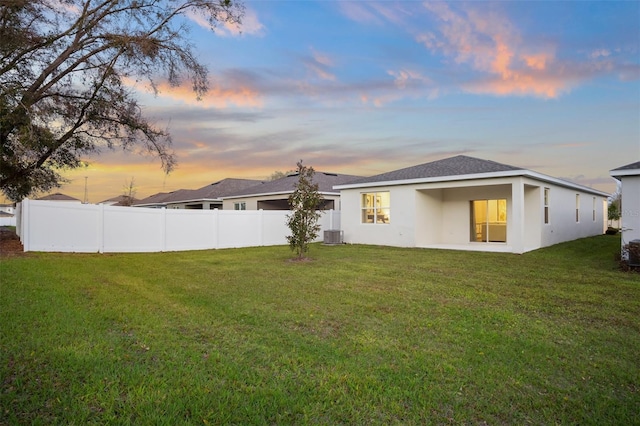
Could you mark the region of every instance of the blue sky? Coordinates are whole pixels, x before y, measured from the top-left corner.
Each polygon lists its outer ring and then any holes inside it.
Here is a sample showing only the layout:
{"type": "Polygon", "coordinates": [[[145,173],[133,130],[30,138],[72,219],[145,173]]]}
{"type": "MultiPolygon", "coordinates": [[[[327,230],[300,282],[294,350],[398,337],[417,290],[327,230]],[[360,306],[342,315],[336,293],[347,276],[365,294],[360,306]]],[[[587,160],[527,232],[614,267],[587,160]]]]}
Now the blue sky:
{"type": "Polygon", "coordinates": [[[88,176],[90,202],[121,194],[126,181],[134,177],[139,197],[182,188],[197,188],[226,177],[265,179],[275,170],[291,170],[300,159],[317,170],[367,176],[456,155],[463,154],[519,166],[609,192],[615,191],[615,183],[608,170],[640,159],[640,2],[549,2],[287,1],[247,1],[242,29],[219,27],[214,33],[192,21],[192,38],[210,72],[211,91],[198,103],[188,87],[171,88],[163,85],[157,97],[136,85],[146,114],[171,131],[179,166],[169,177],[163,174],[156,159],[114,151],[89,159],[89,168],[67,174],[72,181],[60,191],[82,199],[84,176],[88,176]]]}

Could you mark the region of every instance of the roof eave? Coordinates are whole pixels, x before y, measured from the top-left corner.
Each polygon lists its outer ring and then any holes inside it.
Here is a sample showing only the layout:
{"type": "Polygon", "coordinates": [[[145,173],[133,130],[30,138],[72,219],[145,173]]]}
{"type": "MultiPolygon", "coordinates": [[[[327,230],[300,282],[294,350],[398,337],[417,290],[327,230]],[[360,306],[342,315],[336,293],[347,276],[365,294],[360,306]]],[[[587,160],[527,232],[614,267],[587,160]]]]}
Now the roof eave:
{"type": "Polygon", "coordinates": [[[610,194],[581,185],[559,179],[536,172],[524,169],[514,170],[495,172],[470,174],[412,179],[391,181],[371,182],[356,184],[337,185],[332,188],[340,190],[347,189],[369,188],[383,186],[413,185],[416,184],[431,183],[450,182],[472,180],[482,180],[494,178],[509,177],[516,177],[521,176],[555,184],[561,186],[580,190],[608,198],[610,194]]]}
{"type": "Polygon", "coordinates": [[[374,187],[379,186],[387,186],[408,185],[426,183],[432,183],[458,181],[483,179],[501,177],[506,177],[519,176],[524,174],[525,170],[510,170],[507,171],[458,175],[442,176],[436,177],[420,178],[400,180],[396,180],[373,182],[367,182],[359,184],[347,184],[334,186],[333,189],[350,189],[374,187]]]}
{"type": "Polygon", "coordinates": [[[623,169],[621,170],[612,170],[610,171],[610,175],[618,180],[622,180],[619,178],[626,176],[636,176],[640,175],[640,169],[623,169]]]}
{"type": "Polygon", "coordinates": [[[196,198],[198,199],[178,200],[165,202],[166,205],[173,204],[193,203],[196,202],[213,202],[211,201],[218,202],[222,202],[222,198],[196,198]]]}
{"type": "MultiPolygon", "coordinates": [[[[280,191],[265,193],[250,194],[242,195],[237,195],[221,197],[222,200],[240,199],[245,198],[250,198],[270,196],[283,195],[288,195],[293,193],[293,189],[288,191],[280,191]]],[[[339,196],[340,194],[339,192],[319,191],[319,194],[324,195],[339,196]]]]}

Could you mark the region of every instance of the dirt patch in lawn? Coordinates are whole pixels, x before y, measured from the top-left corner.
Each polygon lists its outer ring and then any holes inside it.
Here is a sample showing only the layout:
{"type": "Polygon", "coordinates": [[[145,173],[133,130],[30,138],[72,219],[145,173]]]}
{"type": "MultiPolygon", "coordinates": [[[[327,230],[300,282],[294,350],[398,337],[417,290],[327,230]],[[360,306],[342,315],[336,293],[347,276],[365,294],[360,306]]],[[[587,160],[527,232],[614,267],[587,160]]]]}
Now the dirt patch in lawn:
{"type": "Polygon", "coordinates": [[[5,227],[0,227],[0,257],[4,257],[21,256],[25,255],[23,247],[17,235],[13,229],[5,227]]]}

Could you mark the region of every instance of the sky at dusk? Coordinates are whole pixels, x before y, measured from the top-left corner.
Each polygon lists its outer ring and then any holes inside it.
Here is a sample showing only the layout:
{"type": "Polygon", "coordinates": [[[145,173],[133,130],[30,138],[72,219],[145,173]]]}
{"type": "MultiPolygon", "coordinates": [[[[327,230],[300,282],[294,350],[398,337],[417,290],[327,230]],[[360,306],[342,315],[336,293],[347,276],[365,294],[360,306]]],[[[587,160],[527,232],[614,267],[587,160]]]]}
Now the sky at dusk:
{"type": "Polygon", "coordinates": [[[134,153],[108,152],[89,159],[90,167],[65,174],[72,182],[55,191],[82,199],[86,175],[90,203],[122,194],[126,183],[134,178],[138,198],[182,188],[195,189],[224,178],[264,179],[277,170],[292,170],[300,159],[317,170],[367,176],[462,154],[526,168],[609,192],[617,188],[608,171],[640,159],[640,2],[529,2],[310,1],[247,1],[241,32],[236,28],[219,28],[213,33],[192,20],[192,39],[210,73],[211,91],[199,102],[189,87],[170,88],[165,84],[156,97],[143,86],[132,86],[138,93],[146,115],[171,132],[179,167],[166,177],[161,169],[159,160],[134,153]]]}

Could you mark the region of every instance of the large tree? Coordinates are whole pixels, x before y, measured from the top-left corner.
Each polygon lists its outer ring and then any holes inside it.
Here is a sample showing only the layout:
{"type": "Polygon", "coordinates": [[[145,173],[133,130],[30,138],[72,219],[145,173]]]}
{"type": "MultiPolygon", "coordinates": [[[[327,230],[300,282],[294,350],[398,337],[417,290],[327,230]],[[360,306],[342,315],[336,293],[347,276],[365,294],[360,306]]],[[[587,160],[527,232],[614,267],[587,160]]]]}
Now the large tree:
{"type": "Polygon", "coordinates": [[[233,0],[0,0],[0,190],[11,199],[19,200],[36,191],[45,191],[58,186],[64,181],[59,171],[80,166],[86,156],[98,153],[103,149],[119,147],[130,149],[137,146],[158,156],[165,171],[169,172],[175,164],[170,135],[144,117],[130,82],[141,82],[156,91],[159,84],[165,81],[174,86],[188,78],[197,97],[208,91],[207,70],[201,63],[188,37],[191,18],[204,18],[212,27],[221,23],[238,23],[243,13],[242,5],[233,0]]]}

